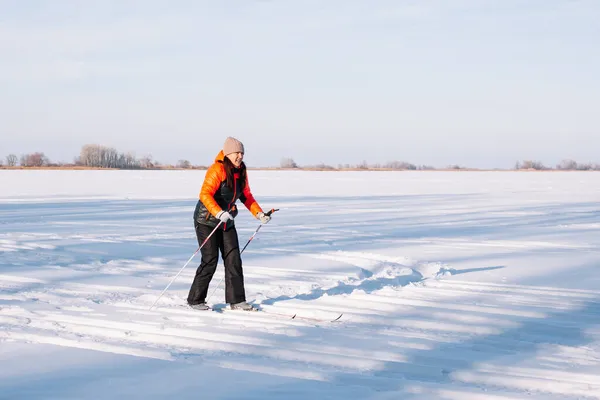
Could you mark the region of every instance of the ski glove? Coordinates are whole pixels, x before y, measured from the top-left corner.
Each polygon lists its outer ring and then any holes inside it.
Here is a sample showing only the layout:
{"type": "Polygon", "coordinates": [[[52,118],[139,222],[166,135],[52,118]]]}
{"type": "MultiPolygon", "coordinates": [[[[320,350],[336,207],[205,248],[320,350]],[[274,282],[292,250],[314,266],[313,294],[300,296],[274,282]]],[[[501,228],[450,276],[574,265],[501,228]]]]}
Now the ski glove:
{"type": "Polygon", "coordinates": [[[263,225],[269,222],[271,218],[270,216],[265,214],[266,213],[260,212],[258,214],[257,212],[257,217],[263,225]]]}
{"type": "Polygon", "coordinates": [[[233,220],[233,218],[231,214],[229,212],[225,211],[219,211],[221,212],[217,213],[216,218],[221,220],[223,223],[227,223],[228,221],[233,220]]]}

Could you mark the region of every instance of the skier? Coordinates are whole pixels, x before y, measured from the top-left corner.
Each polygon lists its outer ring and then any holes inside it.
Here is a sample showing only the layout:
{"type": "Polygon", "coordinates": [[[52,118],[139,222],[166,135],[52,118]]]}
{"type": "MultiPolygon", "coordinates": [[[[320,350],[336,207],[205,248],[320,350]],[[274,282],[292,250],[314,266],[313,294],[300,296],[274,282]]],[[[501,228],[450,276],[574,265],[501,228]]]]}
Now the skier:
{"type": "Polygon", "coordinates": [[[216,157],[215,161],[207,171],[194,213],[194,226],[198,242],[200,246],[221,221],[221,224],[201,249],[201,261],[190,289],[187,301],[192,308],[199,310],[208,310],[209,306],[205,302],[210,282],[216,270],[220,251],[223,258],[225,273],[225,300],[233,310],[256,311],[254,307],[246,302],[242,264],[237,233],[233,219],[239,214],[235,203],[239,198],[247,209],[263,224],[268,223],[271,217],[265,213],[252,195],[248,182],[246,166],[243,161],[244,147],[240,141],[229,136],[225,141],[222,149],[216,157]]]}

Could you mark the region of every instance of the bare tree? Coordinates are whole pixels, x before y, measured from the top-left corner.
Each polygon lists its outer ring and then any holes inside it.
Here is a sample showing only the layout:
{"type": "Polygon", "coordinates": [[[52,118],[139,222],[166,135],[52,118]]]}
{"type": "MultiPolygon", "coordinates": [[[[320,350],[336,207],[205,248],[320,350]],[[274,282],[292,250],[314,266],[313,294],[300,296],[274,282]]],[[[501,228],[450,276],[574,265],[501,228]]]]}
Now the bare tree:
{"type": "Polygon", "coordinates": [[[591,163],[579,163],[576,168],[577,170],[582,171],[586,171],[593,170],[594,168],[593,164],[591,163]]]}
{"type": "Polygon", "coordinates": [[[115,168],[134,169],[142,167],[142,165],[146,165],[146,167],[153,167],[152,158],[150,155],[141,160],[137,160],[133,153],[119,154],[116,149],[99,145],[88,144],[82,147],[78,163],[85,166],[107,168],[115,168]]]}
{"type": "Polygon", "coordinates": [[[128,153],[126,154],[122,154],[120,158],[119,159],[119,164],[120,168],[131,169],[136,169],[140,167],[140,164],[133,153],[128,153]]]}
{"type": "Polygon", "coordinates": [[[22,156],[20,161],[20,165],[26,167],[38,167],[47,166],[50,162],[43,152],[38,152],[34,153],[28,154],[22,156]]]}
{"type": "Polygon", "coordinates": [[[365,169],[365,170],[369,168],[367,161],[363,161],[361,164],[357,165],[357,168],[360,169],[365,169]]]}
{"type": "Polygon", "coordinates": [[[103,155],[103,161],[105,165],[105,167],[110,168],[117,168],[121,167],[119,164],[119,160],[120,156],[116,149],[114,148],[104,148],[103,155]]]}
{"type": "Polygon", "coordinates": [[[101,146],[93,144],[87,144],[82,147],[80,152],[79,161],[83,166],[94,167],[101,167],[101,146]]]}
{"type": "Polygon", "coordinates": [[[49,158],[42,152],[40,153],[34,153],[33,155],[34,159],[33,161],[40,167],[49,165],[51,162],[49,158]]]}
{"type": "Polygon", "coordinates": [[[578,169],[578,163],[573,160],[564,160],[559,164],[558,164],[556,168],[560,170],[574,170],[578,169]]]}
{"type": "Polygon", "coordinates": [[[407,162],[395,161],[391,161],[393,162],[389,162],[384,166],[389,169],[400,170],[416,170],[417,168],[415,165],[407,162]]]}
{"type": "Polygon", "coordinates": [[[146,155],[140,159],[140,167],[144,169],[154,168],[155,164],[153,161],[152,156],[153,155],[146,155]]]}
{"type": "Polygon", "coordinates": [[[186,160],[179,160],[177,163],[177,168],[182,168],[187,169],[191,168],[192,165],[191,165],[190,161],[186,160]]]}
{"type": "Polygon", "coordinates": [[[18,161],[18,159],[16,155],[14,154],[9,154],[6,158],[7,166],[12,167],[16,166],[18,161]]]}
{"type": "Polygon", "coordinates": [[[541,170],[547,170],[548,168],[544,166],[542,162],[539,161],[525,160],[520,163],[521,164],[517,163],[518,164],[516,165],[521,167],[517,169],[541,170]]]}

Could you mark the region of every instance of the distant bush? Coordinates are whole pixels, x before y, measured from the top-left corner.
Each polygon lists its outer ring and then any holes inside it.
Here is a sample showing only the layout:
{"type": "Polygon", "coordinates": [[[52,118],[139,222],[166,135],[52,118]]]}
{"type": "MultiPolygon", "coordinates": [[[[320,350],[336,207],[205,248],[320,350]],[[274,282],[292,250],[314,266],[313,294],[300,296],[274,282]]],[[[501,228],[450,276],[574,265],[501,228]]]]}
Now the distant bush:
{"type": "Polygon", "coordinates": [[[177,163],[177,168],[182,168],[187,169],[192,168],[192,165],[190,161],[186,160],[179,160],[177,163]]]}
{"type": "Polygon", "coordinates": [[[576,168],[576,170],[583,171],[593,170],[593,165],[590,163],[585,163],[581,164],[578,164],[576,168]]]}
{"type": "Polygon", "coordinates": [[[326,170],[336,170],[336,168],[330,165],[324,163],[320,163],[313,166],[308,167],[309,169],[326,170]]]}
{"type": "Polygon", "coordinates": [[[385,168],[397,170],[417,170],[417,166],[413,164],[407,162],[401,161],[393,161],[385,164],[385,168]]]}
{"type": "Polygon", "coordinates": [[[369,168],[368,162],[364,161],[363,162],[357,165],[356,167],[357,169],[361,169],[368,170],[369,168]]]}
{"type": "Polygon", "coordinates": [[[291,158],[282,158],[280,163],[280,167],[283,168],[298,168],[298,166],[296,162],[291,158]]]}
{"type": "Polygon", "coordinates": [[[517,162],[515,166],[515,169],[522,170],[546,170],[548,169],[542,162],[538,161],[526,160],[521,162],[517,162]]]}
{"type": "Polygon", "coordinates": [[[561,163],[556,166],[556,169],[561,170],[577,170],[578,166],[577,162],[576,162],[573,160],[562,160],[561,163]]]}
{"type": "Polygon", "coordinates": [[[153,160],[151,155],[146,155],[139,160],[140,167],[144,169],[148,169],[153,168],[155,167],[155,163],[153,160]]]}

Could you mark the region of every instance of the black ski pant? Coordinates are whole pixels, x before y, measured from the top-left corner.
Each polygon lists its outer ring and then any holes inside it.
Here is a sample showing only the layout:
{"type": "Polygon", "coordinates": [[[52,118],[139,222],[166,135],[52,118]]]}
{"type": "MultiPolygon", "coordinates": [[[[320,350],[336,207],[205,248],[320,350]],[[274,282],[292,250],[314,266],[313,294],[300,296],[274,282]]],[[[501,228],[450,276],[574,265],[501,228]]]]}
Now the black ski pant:
{"type": "MultiPolygon", "coordinates": [[[[201,263],[196,272],[196,274],[190,289],[187,301],[190,305],[197,304],[205,302],[210,282],[216,270],[219,258],[219,250],[223,258],[225,273],[225,299],[227,303],[237,303],[246,301],[242,265],[237,232],[235,226],[225,230],[220,226],[201,249],[201,263]]],[[[199,224],[194,221],[196,236],[200,246],[215,228],[205,225],[199,224]]]]}

